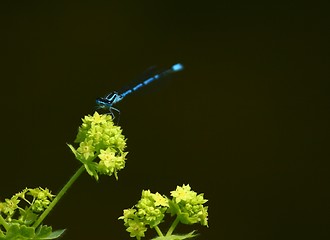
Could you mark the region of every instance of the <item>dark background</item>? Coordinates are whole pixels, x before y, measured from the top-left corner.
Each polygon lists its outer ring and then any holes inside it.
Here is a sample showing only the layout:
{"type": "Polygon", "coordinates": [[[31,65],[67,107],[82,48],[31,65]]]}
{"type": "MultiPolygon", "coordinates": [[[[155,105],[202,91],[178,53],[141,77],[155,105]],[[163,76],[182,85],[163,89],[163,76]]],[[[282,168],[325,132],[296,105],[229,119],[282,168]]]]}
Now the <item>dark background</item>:
{"type": "Polygon", "coordinates": [[[129,239],[122,222],[117,220],[124,208],[129,208],[137,202],[143,189],[169,194],[176,186],[189,183],[196,192],[204,192],[209,202],[209,228],[191,226],[177,230],[184,232],[197,228],[201,234],[200,239],[250,240],[279,239],[330,239],[329,206],[329,61],[328,40],[329,34],[325,6],[290,3],[266,3],[261,5],[253,2],[236,3],[224,1],[86,1],[61,3],[54,1],[16,3],[3,1],[0,8],[1,46],[1,152],[0,199],[8,197],[26,187],[48,187],[56,194],[79,166],[66,144],[73,141],[82,116],[95,112],[95,98],[127,85],[142,74],[151,66],[169,66],[179,61],[185,65],[185,71],[161,82],[154,83],[117,105],[121,112],[120,124],[123,128],[127,140],[129,154],[126,168],[119,173],[119,182],[112,178],[102,177],[98,183],[84,173],[45,221],[55,229],[68,228],[64,239],[129,239]]]}

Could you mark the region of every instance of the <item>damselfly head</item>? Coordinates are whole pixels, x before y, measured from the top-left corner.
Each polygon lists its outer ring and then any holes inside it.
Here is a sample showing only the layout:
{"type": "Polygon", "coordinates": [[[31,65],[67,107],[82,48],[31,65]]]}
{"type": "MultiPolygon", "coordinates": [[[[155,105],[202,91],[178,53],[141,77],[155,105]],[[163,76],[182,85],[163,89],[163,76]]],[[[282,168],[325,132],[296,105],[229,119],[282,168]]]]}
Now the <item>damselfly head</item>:
{"type": "Polygon", "coordinates": [[[110,105],[109,102],[107,99],[103,98],[97,98],[96,100],[96,104],[98,109],[103,109],[111,107],[111,103],[110,105]]]}

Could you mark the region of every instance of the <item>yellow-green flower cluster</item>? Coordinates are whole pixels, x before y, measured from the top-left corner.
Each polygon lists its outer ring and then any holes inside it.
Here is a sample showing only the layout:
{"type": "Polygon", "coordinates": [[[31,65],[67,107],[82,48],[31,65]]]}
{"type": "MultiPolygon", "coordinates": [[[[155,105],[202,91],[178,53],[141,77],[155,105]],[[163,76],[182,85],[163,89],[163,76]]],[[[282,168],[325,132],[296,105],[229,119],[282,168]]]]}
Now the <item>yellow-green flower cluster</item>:
{"type": "Polygon", "coordinates": [[[190,189],[192,188],[188,185],[183,185],[182,187],[178,186],[175,191],[171,191],[172,200],[169,203],[170,206],[168,210],[172,215],[176,215],[180,219],[180,223],[189,224],[199,223],[204,226],[208,226],[208,211],[207,213],[208,207],[202,205],[209,200],[204,199],[203,194],[196,195],[198,194],[190,189]]]}
{"type": "Polygon", "coordinates": [[[30,225],[36,220],[38,215],[42,213],[49,205],[54,197],[51,193],[47,188],[43,189],[41,187],[32,189],[27,188],[20,192],[14,195],[9,199],[5,199],[5,201],[0,203],[0,214],[2,213],[6,216],[5,218],[6,222],[14,222],[26,225],[30,225]],[[23,199],[24,204],[20,204],[23,199]],[[28,205],[27,208],[23,206],[28,205]]]}
{"type": "Polygon", "coordinates": [[[138,203],[133,208],[124,210],[123,214],[124,215],[118,218],[124,220],[124,224],[126,227],[126,231],[130,232],[130,236],[139,239],[144,236],[148,226],[152,228],[158,228],[158,225],[163,221],[166,212],[176,216],[176,221],[185,224],[190,224],[199,223],[202,225],[207,226],[208,207],[202,205],[208,201],[203,198],[203,194],[196,195],[196,192],[192,191],[189,185],[183,185],[182,187],[178,186],[175,191],[171,192],[172,199],[168,199],[167,197],[160,194],[158,192],[154,194],[147,190],[142,190],[142,196],[138,203]]]}
{"type": "Polygon", "coordinates": [[[135,206],[136,209],[128,209],[124,210],[124,215],[118,219],[124,219],[124,224],[127,228],[127,230],[130,234],[131,237],[143,237],[144,233],[147,229],[146,226],[148,225],[152,228],[156,226],[161,223],[165,215],[164,214],[168,207],[168,199],[157,192],[156,194],[151,193],[150,190],[143,190],[141,199],[139,201],[135,206]]]}
{"type": "Polygon", "coordinates": [[[124,150],[126,146],[126,142],[125,138],[122,134],[122,131],[120,127],[114,125],[111,115],[105,114],[98,114],[96,111],[93,116],[88,115],[82,120],[83,122],[79,129],[75,142],[79,144],[79,146],[76,150],[72,145],[68,144],[77,159],[83,163],[88,173],[96,179],[98,180],[98,174],[102,174],[111,176],[113,173],[118,180],[117,172],[125,167],[125,158],[127,154],[124,150]],[[98,157],[100,161],[93,161],[98,157]]]}
{"type": "Polygon", "coordinates": [[[163,196],[158,193],[154,194],[149,191],[151,190],[143,190],[142,192],[142,196],[138,203],[137,202],[136,208],[138,209],[137,214],[138,218],[151,227],[153,227],[159,224],[163,219],[165,215],[164,214],[166,211],[168,206],[168,202],[167,198],[163,196]]]}
{"type": "Polygon", "coordinates": [[[126,231],[130,233],[130,237],[135,237],[138,239],[145,236],[145,232],[147,231],[147,228],[144,222],[139,219],[137,213],[136,214],[137,210],[135,209],[125,209],[122,217],[119,217],[119,219],[123,219],[124,220],[124,224],[127,228],[126,231]]]}

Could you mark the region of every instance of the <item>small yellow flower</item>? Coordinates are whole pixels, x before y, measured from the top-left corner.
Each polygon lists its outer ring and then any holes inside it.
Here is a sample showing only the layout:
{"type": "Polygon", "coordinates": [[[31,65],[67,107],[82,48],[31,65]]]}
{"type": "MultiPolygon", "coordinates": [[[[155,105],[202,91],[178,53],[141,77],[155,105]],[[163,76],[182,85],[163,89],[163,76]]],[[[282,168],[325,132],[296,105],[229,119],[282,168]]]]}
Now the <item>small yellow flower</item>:
{"type": "Polygon", "coordinates": [[[86,142],[81,142],[80,145],[80,147],[76,150],[83,155],[86,160],[90,157],[93,157],[94,155],[94,151],[93,142],[94,141],[90,140],[86,142]]]}
{"type": "Polygon", "coordinates": [[[153,197],[155,201],[155,206],[162,206],[166,207],[170,206],[168,204],[168,199],[164,197],[160,194],[157,191],[157,193],[153,195],[153,197]]]}
{"type": "Polygon", "coordinates": [[[180,202],[182,201],[185,201],[191,197],[191,187],[188,185],[184,185],[184,183],[182,187],[178,186],[177,187],[175,191],[171,191],[171,196],[173,196],[178,204],[180,202]]]}
{"type": "Polygon", "coordinates": [[[113,166],[114,162],[113,161],[115,157],[115,153],[114,152],[110,150],[110,148],[105,149],[107,150],[100,150],[100,154],[98,155],[105,167],[109,168],[113,166]]]}

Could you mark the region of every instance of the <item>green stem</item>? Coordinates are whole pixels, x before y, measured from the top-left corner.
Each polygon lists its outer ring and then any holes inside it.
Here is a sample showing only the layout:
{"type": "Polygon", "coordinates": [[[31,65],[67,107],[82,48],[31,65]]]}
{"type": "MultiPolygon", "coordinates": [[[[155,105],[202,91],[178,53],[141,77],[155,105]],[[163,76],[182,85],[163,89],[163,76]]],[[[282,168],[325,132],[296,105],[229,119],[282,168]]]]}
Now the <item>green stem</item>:
{"type": "Polygon", "coordinates": [[[8,224],[2,216],[0,212],[0,224],[2,224],[6,230],[7,232],[9,228],[9,225],[8,224]]]}
{"type": "Polygon", "coordinates": [[[32,226],[32,227],[37,228],[42,222],[49,213],[52,210],[62,197],[77,179],[85,169],[84,165],[83,167],[82,165],[70,179],[66,184],[56,196],[53,201],[52,201],[48,207],[40,216],[37,220],[32,226]]]}
{"type": "Polygon", "coordinates": [[[179,219],[178,215],[170,227],[167,233],[166,232],[166,236],[170,236],[175,229],[180,220],[179,219]]]}
{"type": "Polygon", "coordinates": [[[154,228],[156,231],[158,235],[162,237],[163,235],[163,234],[159,228],[160,227],[156,226],[154,228]]]}

